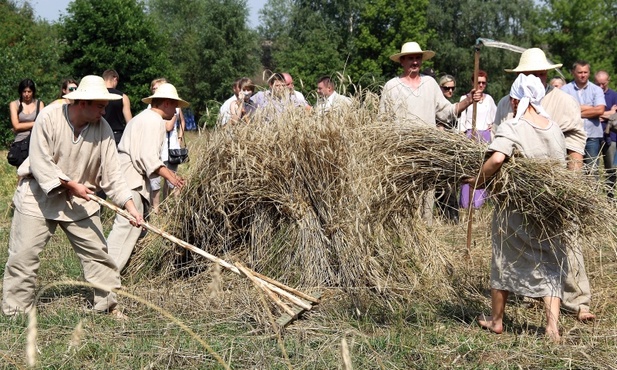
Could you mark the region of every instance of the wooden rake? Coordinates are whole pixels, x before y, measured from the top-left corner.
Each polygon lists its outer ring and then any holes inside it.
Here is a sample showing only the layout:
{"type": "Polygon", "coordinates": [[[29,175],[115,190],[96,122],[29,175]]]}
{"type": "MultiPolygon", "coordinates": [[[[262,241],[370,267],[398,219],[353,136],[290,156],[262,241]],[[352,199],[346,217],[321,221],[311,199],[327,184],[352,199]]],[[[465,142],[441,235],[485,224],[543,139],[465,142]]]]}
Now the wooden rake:
{"type": "MultiPolygon", "coordinates": [[[[314,304],[318,304],[320,295],[316,297],[306,294],[250,269],[239,262],[232,264],[176,237],[144,221],[141,226],[146,229],[161,236],[166,239],[227,269],[241,276],[247,277],[255,286],[261,290],[281,309],[286,313],[282,316],[276,322],[281,326],[285,326],[296,318],[305,310],[311,310],[314,304]]],[[[130,221],[134,221],[134,218],[125,210],[93,194],[89,194],[89,197],[101,205],[111,209],[118,214],[130,221]]]]}

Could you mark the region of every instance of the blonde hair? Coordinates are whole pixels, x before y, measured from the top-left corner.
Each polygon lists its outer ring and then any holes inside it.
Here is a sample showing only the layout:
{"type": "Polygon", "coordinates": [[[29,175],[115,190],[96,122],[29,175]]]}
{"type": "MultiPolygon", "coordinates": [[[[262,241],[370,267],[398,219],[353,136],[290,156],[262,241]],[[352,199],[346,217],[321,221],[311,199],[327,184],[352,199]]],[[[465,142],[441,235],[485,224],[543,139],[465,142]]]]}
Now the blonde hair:
{"type": "Polygon", "coordinates": [[[447,83],[452,82],[456,83],[456,82],[455,78],[451,75],[445,74],[447,75],[442,76],[439,81],[439,86],[443,86],[447,83]]]}
{"type": "Polygon", "coordinates": [[[161,78],[157,78],[153,80],[152,81],[150,87],[151,92],[152,90],[156,84],[158,84],[167,83],[167,82],[166,78],[162,77],[161,78]]]}

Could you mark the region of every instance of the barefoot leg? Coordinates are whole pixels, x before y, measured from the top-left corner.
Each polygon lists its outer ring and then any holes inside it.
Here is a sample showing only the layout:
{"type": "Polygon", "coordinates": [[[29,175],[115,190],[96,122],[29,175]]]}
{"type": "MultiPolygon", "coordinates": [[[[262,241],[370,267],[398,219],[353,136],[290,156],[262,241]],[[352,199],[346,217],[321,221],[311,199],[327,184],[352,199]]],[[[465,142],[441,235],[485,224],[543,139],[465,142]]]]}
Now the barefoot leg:
{"type": "Polygon", "coordinates": [[[577,319],[582,322],[587,322],[592,321],[596,319],[596,316],[587,309],[581,308],[580,308],[577,315],[577,319]]]}
{"type": "Polygon", "coordinates": [[[560,299],[556,297],[543,297],[547,322],[546,329],[546,336],[554,342],[559,342],[560,338],[558,326],[558,322],[560,310],[560,299]]]}
{"type": "Polygon", "coordinates": [[[508,295],[508,291],[493,289],[491,291],[492,310],[492,314],[490,317],[486,317],[482,316],[478,318],[478,322],[482,327],[500,335],[503,331],[503,318],[507,299],[508,295]]]}

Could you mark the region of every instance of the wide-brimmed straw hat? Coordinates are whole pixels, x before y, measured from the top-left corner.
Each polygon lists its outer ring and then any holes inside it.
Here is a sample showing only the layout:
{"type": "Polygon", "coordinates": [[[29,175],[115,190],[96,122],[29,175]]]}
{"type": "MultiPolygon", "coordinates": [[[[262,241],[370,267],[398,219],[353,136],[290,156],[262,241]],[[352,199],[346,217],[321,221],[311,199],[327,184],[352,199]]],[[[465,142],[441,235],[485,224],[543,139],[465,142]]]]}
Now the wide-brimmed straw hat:
{"type": "Polygon", "coordinates": [[[541,49],[537,48],[531,48],[524,51],[521,56],[517,67],[513,69],[505,69],[506,72],[523,72],[540,71],[549,70],[562,67],[563,64],[551,64],[547,59],[545,53],[541,49]]]}
{"type": "Polygon", "coordinates": [[[122,99],[122,95],[114,94],[109,92],[102,77],[94,75],[89,75],[82,78],[76,90],[64,95],[63,98],[74,100],[100,100],[105,101],[122,99]]]}
{"type": "Polygon", "coordinates": [[[143,102],[147,104],[151,104],[152,100],[157,98],[164,99],[170,99],[178,101],[178,108],[187,108],[190,104],[186,101],[179,97],[176,88],[172,84],[168,83],[164,83],[159,85],[154,94],[148,97],[142,99],[142,103],[143,102]]]}
{"type": "Polygon", "coordinates": [[[408,42],[403,45],[400,53],[397,53],[390,56],[390,59],[395,62],[400,62],[400,57],[405,55],[418,54],[422,54],[422,60],[425,61],[432,58],[435,54],[435,52],[430,50],[423,51],[417,42],[408,42]]]}

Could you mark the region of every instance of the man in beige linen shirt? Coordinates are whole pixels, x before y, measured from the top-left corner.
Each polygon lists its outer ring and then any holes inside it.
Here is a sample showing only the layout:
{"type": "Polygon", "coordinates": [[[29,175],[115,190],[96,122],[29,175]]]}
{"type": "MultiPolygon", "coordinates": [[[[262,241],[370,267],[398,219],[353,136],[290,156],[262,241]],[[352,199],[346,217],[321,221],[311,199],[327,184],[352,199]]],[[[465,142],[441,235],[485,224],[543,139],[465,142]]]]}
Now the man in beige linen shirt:
{"type": "MultiPolygon", "coordinates": [[[[172,119],[176,112],[177,107],[184,108],[190,106],[187,102],[179,98],[175,87],[168,83],[163,83],[157,88],[152,96],[142,99],[144,103],[151,104],[151,107],[141,112],[128,123],[118,147],[121,170],[125,177],[131,191],[133,199],[138,210],[143,213],[144,206],[151,198],[151,178],[161,176],[171,183],[174,187],[179,189],[184,186],[184,180],[166,167],[161,158],[160,154],[161,148],[166,137],[165,121],[172,119]]],[[[140,235],[140,230],[132,227],[126,219],[118,215],[115,219],[113,227],[108,237],[109,253],[121,272],[128,261],[140,235]]]]}
{"type": "MultiPolygon", "coordinates": [[[[434,78],[421,74],[422,62],[430,59],[436,54],[429,50],[423,51],[417,42],[407,42],[401,47],[401,52],[390,56],[391,61],[401,64],[403,71],[401,75],[390,80],[384,85],[380,101],[379,113],[391,117],[394,123],[399,125],[414,124],[437,128],[436,119],[445,122],[451,121],[474,102],[478,102],[482,97],[482,93],[472,90],[464,99],[457,103],[450,103],[443,95],[439,86],[434,78]]],[[[425,192],[422,196],[422,204],[420,208],[420,215],[427,224],[431,227],[433,217],[434,189],[425,192]]]]}
{"type": "Polygon", "coordinates": [[[119,95],[109,93],[102,78],[97,76],[85,76],[76,91],[67,94],[63,98],[74,100],[73,104],[52,105],[41,111],[33,127],[29,157],[17,170],[21,179],[13,198],[15,209],[9,241],[9,255],[4,272],[2,311],[8,315],[27,312],[34,306],[34,293],[37,271],[40,265],[39,255],[59,225],[63,229],[82,264],[86,281],[95,285],[93,308],[98,311],[109,312],[118,317],[124,316],[117,308],[116,294],[110,291],[121,287],[118,269],[108,254],[99,216],[100,206],[88,197],[97,190],[103,190],[112,201],[125,207],[136,220],[135,226],[144,221],[131,199],[131,194],[120,170],[112,130],[102,117],[109,100],[122,99],[119,95]]]}

